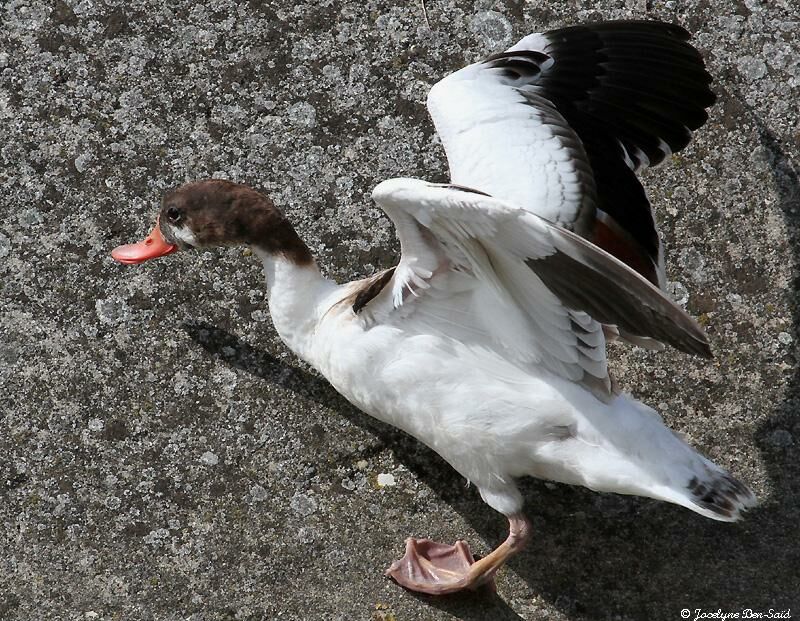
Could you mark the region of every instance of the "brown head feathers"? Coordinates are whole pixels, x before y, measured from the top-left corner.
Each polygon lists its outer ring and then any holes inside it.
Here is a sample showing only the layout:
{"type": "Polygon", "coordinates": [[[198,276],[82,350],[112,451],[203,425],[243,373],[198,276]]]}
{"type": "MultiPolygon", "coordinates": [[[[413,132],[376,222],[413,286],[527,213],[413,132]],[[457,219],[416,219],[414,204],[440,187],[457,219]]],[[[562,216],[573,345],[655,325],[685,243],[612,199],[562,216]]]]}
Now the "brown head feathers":
{"type": "Polygon", "coordinates": [[[283,214],[267,196],[247,186],[225,180],[211,179],[186,184],[166,194],[162,200],[160,219],[161,232],[168,241],[185,247],[245,244],[259,248],[271,254],[280,254],[300,265],[312,263],[313,259],[310,251],[283,214]]]}

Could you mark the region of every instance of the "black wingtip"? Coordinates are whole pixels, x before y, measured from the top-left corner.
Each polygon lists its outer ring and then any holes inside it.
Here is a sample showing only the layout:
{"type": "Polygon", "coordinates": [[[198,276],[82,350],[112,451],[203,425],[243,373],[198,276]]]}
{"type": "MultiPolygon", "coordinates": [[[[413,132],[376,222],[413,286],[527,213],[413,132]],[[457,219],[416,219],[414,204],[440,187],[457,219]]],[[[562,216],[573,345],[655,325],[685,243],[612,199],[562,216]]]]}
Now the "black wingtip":
{"type": "MultiPolygon", "coordinates": [[[[585,23],[541,33],[545,45],[536,37],[534,49],[519,49],[490,57],[499,69],[506,69],[522,83],[526,81],[552,103],[581,140],[596,184],[597,206],[637,242],[653,261],[657,262],[661,247],[649,201],[635,173],[645,167],[658,165],[688,145],[694,132],[708,121],[707,109],[718,100],[711,90],[712,77],[706,69],[702,54],[691,44],[691,33],[681,25],[651,20],[618,20],[585,23]],[[550,59],[545,67],[542,57],[550,59]]],[[[707,350],[690,352],[710,357],[707,350]]]]}
{"type": "Polygon", "coordinates": [[[713,359],[714,355],[711,349],[709,342],[707,340],[697,343],[696,349],[695,347],[692,351],[686,353],[692,353],[697,355],[702,358],[709,360],[713,359]]]}
{"type": "Polygon", "coordinates": [[[684,326],[686,338],[681,340],[680,343],[670,343],[681,351],[709,360],[715,358],[710,343],[706,334],[700,326],[688,314],[684,316],[693,324],[690,328],[684,326]]]}

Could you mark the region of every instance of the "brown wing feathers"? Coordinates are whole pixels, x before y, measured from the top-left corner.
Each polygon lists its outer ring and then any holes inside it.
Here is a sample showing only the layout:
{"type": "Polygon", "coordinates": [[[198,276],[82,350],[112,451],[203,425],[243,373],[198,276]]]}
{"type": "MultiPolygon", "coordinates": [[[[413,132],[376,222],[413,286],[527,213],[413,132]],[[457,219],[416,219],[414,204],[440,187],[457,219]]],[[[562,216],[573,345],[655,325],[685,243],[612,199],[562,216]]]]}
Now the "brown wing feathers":
{"type": "Polygon", "coordinates": [[[666,343],[684,352],[711,358],[712,354],[706,335],[696,322],[657,288],[644,280],[575,234],[553,227],[556,250],[553,254],[536,259],[527,259],[526,263],[555,295],[569,308],[585,312],[600,323],[618,326],[621,331],[635,336],[650,338],[666,343]]]}
{"type": "Polygon", "coordinates": [[[357,314],[372,300],[379,294],[392,278],[396,269],[392,267],[359,282],[358,287],[352,294],[352,311],[357,314]]]}

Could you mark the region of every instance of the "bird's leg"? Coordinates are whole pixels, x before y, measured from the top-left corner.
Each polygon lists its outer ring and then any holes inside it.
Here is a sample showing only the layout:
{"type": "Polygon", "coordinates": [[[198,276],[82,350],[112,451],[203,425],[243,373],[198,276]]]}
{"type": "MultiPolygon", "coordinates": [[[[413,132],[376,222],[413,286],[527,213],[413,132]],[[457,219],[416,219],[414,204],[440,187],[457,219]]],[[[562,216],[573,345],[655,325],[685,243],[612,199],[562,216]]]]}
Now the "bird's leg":
{"type": "Polygon", "coordinates": [[[509,534],[506,540],[488,555],[476,562],[464,541],[458,541],[452,546],[425,539],[406,539],[406,554],[386,570],[386,574],[402,586],[410,590],[435,595],[449,594],[466,589],[473,589],[484,584],[494,585],[494,574],[510,557],[520,551],[529,539],[531,528],[530,522],[521,514],[509,516],[509,534]]]}

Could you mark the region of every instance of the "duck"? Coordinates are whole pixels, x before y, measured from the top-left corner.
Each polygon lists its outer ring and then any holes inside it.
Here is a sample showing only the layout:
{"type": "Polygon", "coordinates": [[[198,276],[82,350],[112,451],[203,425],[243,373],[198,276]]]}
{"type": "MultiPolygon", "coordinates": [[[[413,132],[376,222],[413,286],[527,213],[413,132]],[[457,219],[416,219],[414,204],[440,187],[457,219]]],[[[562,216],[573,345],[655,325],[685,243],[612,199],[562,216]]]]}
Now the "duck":
{"type": "Polygon", "coordinates": [[[703,60],[683,27],[665,22],[624,20],[576,25],[526,36],[515,45],[446,76],[431,88],[426,103],[447,157],[451,181],[441,184],[406,177],[383,180],[371,194],[394,225],[401,248],[396,266],[342,285],[327,278],[290,222],[265,193],[228,180],[208,179],[187,183],[163,195],[154,228],[144,241],[115,248],[111,256],[122,264],[137,264],[179,251],[233,244],[246,244],[263,264],[270,316],[280,339],[361,411],[410,434],[436,452],[477,489],[484,502],[509,520],[508,537],[487,555],[476,560],[466,542],[443,543],[424,538],[407,538],[404,555],[385,570],[388,576],[409,590],[437,596],[493,584],[495,573],[532,538],[517,480],[527,476],[621,494],[638,495],[677,504],[713,520],[733,522],[757,502],[750,489],[667,427],[659,413],[619,389],[609,369],[606,345],[614,340],[657,351],[669,346],[689,355],[712,357],[710,343],[701,326],[665,293],[664,249],[651,206],[636,173],[683,149],[706,120],[715,98],[703,60]]]}

